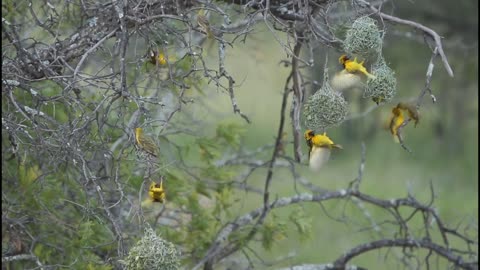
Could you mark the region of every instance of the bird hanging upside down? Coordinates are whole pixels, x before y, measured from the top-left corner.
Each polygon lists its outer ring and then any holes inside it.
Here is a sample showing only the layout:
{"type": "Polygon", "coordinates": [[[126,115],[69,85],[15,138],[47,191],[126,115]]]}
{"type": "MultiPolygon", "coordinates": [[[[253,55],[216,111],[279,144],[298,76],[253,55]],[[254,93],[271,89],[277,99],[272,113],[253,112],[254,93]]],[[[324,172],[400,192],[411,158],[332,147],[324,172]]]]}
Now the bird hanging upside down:
{"type": "Polygon", "coordinates": [[[341,55],[339,59],[339,63],[342,64],[343,68],[341,71],[335,74],[330,82],[330,84],[335,90],[339,91],[343,91],[355,88],[361,88],[362,86],[364,77],[367,77],[371,79],[375,79],[376,77],[368,72],[363,65],[364,61],[358,63],[356,57],[353,61],[345,55],[341,55]]]}
{"type": "Polygon", "coordinates": [[[154,202],[158,202],[163,203],[165,200],[165,195],[166,197],[165,191],[163,188],[163,178],[160,183],[160,184],[153,182],[151,184],[149,190],[149,196],[152,200],[154,202]]]}
{"type": "Polygon", "coordinates": [[[321,134],[316,134],[311,130],[307,130],[304,135],[307,145],[309,148],[309,166],[313,171],[318,172],[326,163],[330,157],[331,149],[343,149],[341,145],[335,144],[325,133],[321,134]]]}

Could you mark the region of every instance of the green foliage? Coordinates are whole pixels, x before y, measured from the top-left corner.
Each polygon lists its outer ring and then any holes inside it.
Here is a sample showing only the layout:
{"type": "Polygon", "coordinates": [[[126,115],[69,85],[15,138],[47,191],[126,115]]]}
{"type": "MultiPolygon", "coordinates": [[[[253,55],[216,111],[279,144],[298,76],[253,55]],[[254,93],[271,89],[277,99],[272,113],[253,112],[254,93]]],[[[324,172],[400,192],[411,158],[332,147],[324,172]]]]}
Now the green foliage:
{"type": "Polygon", "coordinates": [[[299,234],[301,239],[304,240],[309,239],[307,238],[311,235],[312,227],[312,218],[307,215],[304,210],[304,208],[299,206],[300,207],[296,207],[296,209],[292,211],[289,217],[290,221],[294,224],[296,229],[299,234]]]}
{"type": "MultiPolygon", "coordinates": [[[[14,181],[2,181],[2,187],[13,192],[8,192],[2,201],[10,211],[7,218],[16,219],[27,217],[34,221],[22,225],[31,234],[41,238],[38,242],[32,243],[30,238],[23,238],[21,242],[25,249],[32,245],[33,252],[43,264],[70,264],[77,269],[98,269],[107,270],[113,267],[104,263],[100,255],[109,254],[115,245],[112,241],[113,237],[107,226],[99,222],[97,216],[92,219],[85,219],[94,211],[89,212],[86,202],[86,193],[73,191],[83,190],[75,181],[71,181],[68,177],[68,172],[62,170],[62,166],[58,166],[58,173],[51,173],[45,174],[36,161],[31,160],[29,156],[17,166],[16,159],[4,163],[4,175],[6,179],[17,177],[14,181]],[[79,224],[75,228],[74,224],[79,224]]],[[[19,269],[28,268],[25,261],[11,262],[12,266],[19,269]]],[[[90,209],[97,207],[93,202],[90,209]]]]}
{"type": "Polygon", "coordinates": [[[221,153],[221,147],[217,142],[215,138],[197,138],[196,142],[200,150],[201,159],[208,163],[212,162],[216,159],[220,157],[221,153]]]}
{"type": "Polygon", "coordinates": [[[179,257],[178,259],[179,252],[173,243],[167,241],[156,235],[156,234],[151,228],[147,228],[144,235],[136,245],[132,247],[128,255],[125,260],[126,269],[131,270],[175,270],[179,268],[179,257]]]}
{"type": "Polygon", "coordinates": [[[193,192],[188,198],[188,202],[187,207],[193,213],[191,216],[191,220],[186,229],[188,230],[187,232],[185,245],[187,249],[191,252],[194,258],[198,258],[202,256],[204,252],[208,249],[212,239],[217,231],[219,223],[214,217],[211,212],[199,203],[199,196],[193,192]]]}
{"type": "MultiPolygon", "coordinates": [[[[111,236],[111,232],[105,226],[105,224],[99,223],[98,220],[86,220],[78,225],[77,232],[78,237],[74,238],[73,245],[77,245],[80,248],[91,246],[101,245],[108,241],[110,237],[106,236],[111,236]]],[[[108,249],[112,247],[108,244],[105,248],[108,249]]]]}
{"type": "Polygon", "coordinates": [[[207,185],[202,181],[197,181],[195,184],[195,192],[197,192],[199,194],[203,195],[207,197],[210,197],[210,194],[207,185]]]}
{"type": "Polygon", "coordinates": [[[235,174],[235,170],[230,167],[226,166],[220,166],[210,165],[205,168],[204,167],[200,173],[201,176],[207,178],[212,178],[216,180],[221,183],[232,180],[234,178],[235,174]]]}
{"type": "Polygon", "coordinates": [[[225,212],[227,216],[227,219],[231,217],[229,209],[233,206],[233,200],[234,194],[232,189],[227,187],[220,189],[219,191],[215,193],[215,199],[216,201],[213,213],[215,216],[219,216],[221,213],[225,212]]]}
{"type": "MultiPolygon", "coordinates": [[[[150,39],[159,44],[168,41],[176,52],[171,54],[181,59],[170,64],[171,70],[154,66],[144,73],[131,67],[140,66],[142,60],[129,52],[127,75],[130,98],[112,99],[118,89],[118,62],[109,63],[114,52],[115,37],[102,43],[96,52],[88,56],[74,84],[70,84],[71,76],[59,76],[54,79],[67,83],[68,87],[60,86],[52,80],[26,80],[34,91],[14,87],[13,94],[17,102],[43,112],[55,122],[34,116],[39,123],[36,129],[5,97],[2,101],[7,122],[15,122],[20,151],[16,155],[27,155],[26,161],[20,164],[17,156],[2,163],[3,210],[6,217],[15,221],[27,216],[30,221],[22,225],[37,241],[25,237],[22,242],[28,249],[31,244],[34,253],[43,264],[65,265],[75,269],[114,269],[108,262],[117,255],[117,242],[95,188],[89,176],[96,177],[109,208],[129,239],[135,238],[139,230],[122,214],[138,207],[138,194],[144,179],[143,167],[132,156],[130,131],[127,124],[141,102],[148,111],[140,116],[140,122],[155,125],[165,123],[157,116],[169,112],[158,104],[165,93],[174,95],[170,105],[174,106],[179,92],[185,90],[182,108],[169,122],[165,131],[168,143],[179,145],[177,161],[157,169],[154,176],[164,175],[168,206],[167,212],[173,209],[180,226],[158,226],[162,239],[152,231],[145,234],[157,240],[144,242],[144,251],[139,246],[128,255],[134,269],[178,269],[178,253],[173,243],[185,249],[190,260],[202,257],[221,226],[232,219],[232,213],[240,215],[258,206],[257,196],[247,201],[237,214],[236,198],[256,195],[240,193],[228,182],[235,179],[241,166],[218,165],[237,149],[252,150],[251,144],[243,147],[245,130],[241,125],[225,122],[211,126],[216,120],[214,116],[201,122],[211,134],[207,137],[197,134],[197,121],[191,126],[189,110],[203,102],[189,97],[209,91],[203,68],[208,67],[210,63],[203,63],[190,51],[181,58],[179,46],[173,41],[172,29],[185,29],[185,22],[164,19],[155,21],[152,29],[158,34],[150,39]],[[108,152],[113,143],[123,137],[122,144],[112,153],[108,152]],[[177,256],[153,254],[161,250],[170,250],[177,256]],[[71,90],[73,86],[81,88],[81,100],[71,90]],[[191,141],[184,145],[181,136],[186,131],[191,141]],[[96,64],[101,67],[99,73],[88,74],[96,64]],[[97,159],[110,163],[100,170],[97,159]],[[163,245],[156,249],[151,246],[162,241],[163,245]],[[145,257],[145,249],[153,253],[145,257]],[[210,199],[204,205],[203,196],[210,199]],[[99,159],[96,154],[109,157],[99,159]]],[[[435,151],[419,151],[404,161],[402,149],[393,149],[391,142],[380,144],[376,140],[367,145],[367,169],[363,188],[370,193],[394,198],[405,186],[401,179],[414,179],[415,185],[423,185],[421,179],[433,179],[436,189],[439,182],[446,182],[439,189],[440,198],[458,198],[454,200],[439,200],[440,214],[458,215],[448,203],[473,198],[470,194],[478,176],[477,159],[471,155],[470,170],[445,171],[445,168],[465,168],[465,156],[455,156],[455,163],[444,152],[446,147],[435,147],[427,115],[423,130],[416,128],[417,144],[425,149],[435,148],[435,151]],[[415,168],[406,164],[427,155],[437,163],[435,170],[426,170],[421,161],[415,168]]],[[[276,245],[288,233],[285,221],[299,233],[301,239],[306,239],[315,230],[314,248],[318,245],[316,241],[330,242],[332,233],[340,237],[319,260],[317,250],[304,243],[298,252],[302,256],[311,251],[318,261],[326,261],[343,251],[342,243],[359,241],[358,233],[348,234],[318,211],[318,206],[310,204],[288,213],[288,208],[274,210],[288,219],[269,216],[259,230],[262,246],[269,250],[294,246],[296,241],[276,245]]],[[[330,92],[317,93],[317,100],[309,100],[305,111],[306,125],[315,130],[340,124],[348,108],[342,95],[330,92]]],[[[345,40],[346,50],[354,54],[378,53],[380,32],[373,20],[365,16],[366,25],[359,24],[359,19],[352,26],[336,28],[345,40]]],[[[7,0],[2,3],[3,18],[14,22],[21,37],[27,37],[24,42],[38,42],[40,46],[56,48],[44,40],[52,37],[29,27],[34,21],[28,9],[28,2],[7,0]],[[28,22],[27,35],[21,28],[22,21],[28,22]]],[[[35,2],[31,9],[38,11],[40,5],[46,6],[39,13],[41,22],[55,30],[58,44],[74,30],[71,23],[84,20],[85,16],[75,16],[81,7],[68,2],[54,12],[68,12],[61,17],[49,15],[55,11],[42,2],[35,2]]],[[[386,66],[375,66],[371,72],[380,79],[368,81],[365,97],[389,100],[394,96],[396,87],[392,70],[386,66]]],[[[322,173],[322,186],[337,188],[358,169],[358,158],[342,163],[346,153],[322,173]]],[[[268,144],[258,134],[271,134],[277,127],[278,111],[272,110],[253,121],[258,126],[249,126],[253,140],[258,145],[268,144]]],[[[410,76],[424,73],[425,65],[417,65],[416,70],[404,64],[412,51],[411,46],[405,46],[404,54],[393,48],[406,72],[395,71],[405,79],[397,78],[410,91],[416,82],[410,76]]],[[[261,108],[274,106],[275,87],[263,87],[264,91],[238,91],[239,105],[249,114],[249,106],[242,107],[242,100],[262,99],[261,108]]],[[[456,55],[448,58],[467,68],[464,72],[476,80],[476,56],[465,59],[456,55]]],[[[229,242],[242,245],[253,244],[247,236],[253,225],[249,224],[229,236],[229,242]]],[[[229,56],[226,69],[232,74],[244,73],[246,59],[229,56]]],[[[292,195],[291,185],[276,180],[270,194],[292,195]]],[[[141,36],[153,25],[143,25],[139,35],[132,35],[131,40],[143,55],[141,36]]],[[[214,95],[208,97],[216,109],[231,113],[231,103],[217,104],[214,95]]],[[[10,269],[24,269],[38,267],[32,262],[13,262],[10,269]]],[[[475,105],[475,110],[460,118],[477,119],[478,101],[467,99],[475,105]]],[[[454,140],[447,136],[444,141],[468,142],[470,137],[452,128],[463,140],[454,140]]],[[[456,110],[440,110],[441,119],[452,116],[459,106],[449,106],[456,110]]],[[[155,211],[144,211],[148,223],[162,206],[155,205],[155,211]]],[[[6,46],[6,59],[15,57],[14,46],[6,46]]],[[[259,86],[249,74],[246,90],[259,86]]],[[[468,92],[449,91],[453,95],[465,100],[468,92]]],[[[345,136],[351,139],[352,151],[359,143],[346,131],[345,136]]],[[[440,85],[431,85],[439,100],[452,100],[438,96],[440,85]]],[[[6,138],[7,146],[1,147],[9,158],[11,145],[6,138]]],[[[73,69],[83,53],[76,59],[70,59],[73,69]]],[[[264,44],[257,42],[254,49],[261,51],[264,44]]],[[[248,184],[257,187],[259,177],[248,184]]],[[[278,57],[271,49],[267,57],[278,57]]],[[[478,126],[472,122],[472,130],[478,132],[478,126]]],[[[396,39],[389,44],[401,47],[396,39]]],[[[265,75],[278,75],[277,69],[265,75]]],[[[457,89],[456,83],[444,88],[457,89]]],[[[428,55],[421,56],[428,61],[430,53],[427,47],[428,55]]],[[[456,79],[460,78],[453,62],[456,79]]],[[[255,71],[265,71],[259,65],[255,71]]],[[[56,6],[60,1],[48,2],[56,6]]],[[[471,152],[476,147],[465,147],[471,152]]],[[[297,173],[304,175],[301,167],[297,173]]],[[[451,144],[456,149],[464,148],[451,144]]],[[[254,157],[261,158],[264,152],[254,157]]]]}
{"type": "Polygon", "coordinates": [[[34,164],[28,166],[23,163],[21,163],[18,167],[18,176],[21,188],[24,190],[28,189],[41,174],[41,172],[38,165],[34,164]]]}
{"type": "Polygon", "coordinates": [[[2,1],[2,18],[6,19],[6,21],[10,24],[18,23],[23,17],[24,19],[26,12],[27,14],[28,5],[24,2],[20,2],[12,0],[4,0],[6,1],[2,1]]]}
{"type": "Polygon", "coordinates": [[[57,97],[62,94],[62,89],[57,83],[52,80],[43,80],[38,82],[34,82],[32,85],[42,96],[47,97],[57,97]]]}
{"type": "Polygon", "coordinates": [[[236,149],[240,146],[241,140],[245,133],[245,129],[240,125],[235,123],[229,122],[225,122],[217,125],[215,136],[210,138],[206,137],[198,138],[196,139],[196,143],[200,149],[200,153],[202,160],[210,164],[217,159],[223,154],[225,153],[227,149],[232,148],[236,149]]]}
{"type": "Polygon", "coordinates": [[[230,123],[226,122],[228,123],[221,123],[217,126],[216,133],[216,137],[221,141],[219,142],[224,142],[225,144],[234,148],[238,148],[240,145],[241,139],[245,133],[246,130],[240,125],[235,123],[230,123]]]}
{"type": "Polygon", "coordinates": [[[287,229],[287,225],[283,220],[272,213],[271,217],[267,218],[262,226],[259,231],[261,235],[262,239],[262,244],[263,248],[267,250],[271,250],[272,246],[277,242],[282,240],[286,238],[287,229]]]}
{"type": "Polygon", "coordinates": [[[167,200],[178,203],[182,205],[187,203],[186,197],[182,196],[182,194],[191,192],[192,188],[189,184],[188,179],[189,177],[179,170],[169,170],[165,172],[165,180],[164,185],[166,193],[167,200]]]}
{"type": "Polygon", "coordinates": [[[48,262],[53,260],[55,252],[53,248],[47,246],[41,243],[38,243],[33,250],[33,252],[35,255],[36,256],[44,262],[48,262]]]}

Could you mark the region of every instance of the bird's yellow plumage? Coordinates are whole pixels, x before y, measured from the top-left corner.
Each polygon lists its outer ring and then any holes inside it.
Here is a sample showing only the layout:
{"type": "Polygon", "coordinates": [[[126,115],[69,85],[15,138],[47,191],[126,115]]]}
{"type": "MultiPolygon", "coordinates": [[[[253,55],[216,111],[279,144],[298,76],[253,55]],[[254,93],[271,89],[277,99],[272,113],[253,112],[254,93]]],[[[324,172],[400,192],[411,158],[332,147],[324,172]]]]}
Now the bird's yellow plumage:
{"type": "Polygon", "coordinates": [[[341,55],[339,59],[339,63],[342,64],[343,69],[339,72],[336,73],[330,81],[330,84],[332,88],[338,91],[343,91],[351,89],[359,88],[363,87],[364,82],[363,80],[365,76],[371,79],[375,79],[376,77],[368,72],[366,68],[363,65],[363,61],[359,63],[356,57],[353,61],[345,55],[341,55]]]}
{"type": "Polygon", "coordinates": [[[173,62],[171,61],[175,61],[175,56],[173,55],[168,55],[168,60],[166,54],[164,51],[160,51],[152,49],[150,49],[150,60],[149,62],[154,65],[158,65],[160,67],[164,67],[168,66],[166,65],[173,62]]]}
{"type": "Polygon", "coordinates": [[[396,107],[395,106],[392,110],[393,115],[390,122],[390,131],[393,136],[395,141],[398,142],[399,142],[398,135],[398,130],[399,128],[403,123],[405,119],[403,112],[400,108],[396,107]]]}
{"type": "Polygon", "coordinates": [[[414,126],[416,127],[419,121],[420,117],[420,115],[415,105],[410,103],[399,102],[397,106],[400,109],[407,112],[410,119],[414,121],[414,126]]]}
{"type": "Polygon", "coordinates": [[[151,155],[155,157],[157,157],[158,153],[158,148],[156,144],[154,143],[153,139],[143,134],[143,129],[141,128],[136,128],[135,131],[135,137],[137,145],[144,151],[151,155]]]}
{"type": "Polygon", "coordinates": [[[163,203],[165,200],[166,194],[164,189],[163,188],[163,180],[161,180],[160,184],[153,182],[151,184],[149,190],[149,196],[152,200],[154,202],[158,202],[163,203]]]}
{"type": "Polygon", "coordinates": [[[414,120],[415,128],[419,121],[420,116],[418,110],[413,104],[400,102],[397,106],[392,109],[392,115],[390,118],[389,129],[394,138],[395,142],[399,142],[398,134],[399,132],[398,130],[405,121],[408,114],[409,120],[414,120]]]}
{"type": "Polygon", "coordinates": [[[167,64],[167,61],[165,55],[163,53],[159,53],[157,57],[157,63],[158,61],[159,65],[163,65],[162,66],[167,64]]]}
{"type": "Polygon", "coordinates": [[[358,62],[356,56],[353,61],[348,57],[346,55],[342,55],[341,57],[340,55],[339,61],[343,66],[346,71],[350,73],[354,73],[359,72],[363,74],[372,79],[373,79],[377,78],[375,76],[369,73],[363,65],[364,61],[360,62],[358,62]]]}
{"type": "Polygon", "coordinates": [[[323,134],[318,134],[312,137],[312,144],[313,146],[322,147],[327,147],[331,149],[333,148],[337,148],[341,149],[342,148],[340,145],[334,144],[334,143],[325,133],[323,134]]]}
{"type": "Polygon", "coordinates": [[[335,144],[325,133],[321,134],[316,134],[311,130],[307,130],[304,135],[306,142],[309,147],[309,166],[312,170],[317,172],[326,164],[330,157],[331,149],[342,149],[341,145],[335,144]]]}

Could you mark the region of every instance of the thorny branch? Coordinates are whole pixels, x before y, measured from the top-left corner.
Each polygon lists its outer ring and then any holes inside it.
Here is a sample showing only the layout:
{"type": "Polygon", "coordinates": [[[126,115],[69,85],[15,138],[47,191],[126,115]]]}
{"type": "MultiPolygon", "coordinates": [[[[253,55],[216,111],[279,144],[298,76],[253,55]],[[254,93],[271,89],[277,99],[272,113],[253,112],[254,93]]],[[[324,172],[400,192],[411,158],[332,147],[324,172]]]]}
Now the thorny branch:
{"type": "MultiPolygon", "coordinates": [[[[433,50],[432,56],[429,62],[426,74],[426,79],[425,86],[420,93],[417,99],[416,105],[416,109],[419,110],[422,104],[423,100],[424,97],[427,92],[429,92],[433,103],[437,102],[436,101],[436,97],[433,94],[430,86],[434,67],[434,63],[433,62],[438,52],[438,47],[435,47],[434,52],[433,50]]],[[[396,135],[399,141],[400,146],[408,152],[412,154],[412,150],[406,146],[403,139],[402,132],[403,128],[413,119],[405,119],[403,123],[399,126],[397,131],[397,135],[396,135]]]]}
{"type": "MultiPolygon", "coordinates": [[[[270,196],[270,187],[273,175],[273,167],[278,157],[281,146],[281,142],[283,135],[286,115],[285,115],[288,97],[290,90],[288,83],[293,76],[293,72],[287,79],[282,100],[281,111],[281,116],[274,149],[269,164],[263,192],[263,209],[256,223],[246,237],[246,241],[249,241],[256,233],[258,229],[263,223],[270,209],[270,204],[269,200],[270,196]]],[[[228,232],[224,237],[220,231],[219,236],[211,245],[203,259],[198,262],[193,269],[199,269],[204,263],[206,269],[210,269],[216,261],[216,257],[222,258],[229,255],[237,250],[241,247],[241,244],[236,244],[229,246],[230,247],[221,249],[220,246],[229,233],[229,224],[221,231],[228,232]]]]}
{"type": "Polygon", "coordinates": [[[443,257],[453,264],[455,267],[459,267],[463,269],[478,269],[478,262],[470,261],[465,261],[461,256],[455,255],[447,248],[441,245],[435,243],[428,239],[414,240],[416,239],[383,239],[381,240],[375,241],[368,243],[362,244],[352,249],[347,252],[341,257],[334,262],[334,267],[331,269],[344,269],[347,262],[357,256],[373,250],[384,248],[393,247],[398,247],[421,248],[426,249],[434,252],[443,257]]]}
{"type": "Polygon", "coordinates": [[[452,77],[454,76],[452,68],[451,68],[443,49],[441,38],[435,31],[419,23],[412,21],[403,19],[390,15],[384,13],[374,7],[368,2],[364,0],[355,0],[362,6],[367,7],[371,9],[376,15],[381,17],[381,18],[392,22],[410,26],[422,31],[431,37],[434,41],[439,54],[441,58],[445,68],[448,74],[452,77]]]}
{"type": "MultiPolygon", "coordinates": [[[[238,251],[249,247],[268,215],[276,209],[311,202],[318,203],[334,200],[354,203],[361,209],[373,228],[378,231],[393,223],[397,231],[394,240],[380,234],[381,239],[362,244],[348,251],[334,262],[334,267],[348,269],[347,263],[353,258],[370,251],[386,247],[421,248],[432,252],[424,259],[428,265],[434,252],[459,268],[470,269],[478,267],[475,246],[479,243],[459,228],[451,228],[441,219],[433,204],[434,193],[429,204],[420,203],[411,195],[405,198],[386,200],[374,197],[360,191],[366,160],[364,143],[362,147],[358,175],[347,189],[333,191],[317,187],[302,176],[298,167],[301,157],[301,131],[300,114],[305,90],[300,64],[311,65],[300,57],[303,44],[312,50],[312,42],[319,41],[321,45],[340,47],[340,43],[331,30],[325,9],[333,3],[325,0],[289,1],[285,0],[251,1],[236,0],[217,3],[172,0],[162,1],[140,1],[81,2],[81,21],[70,21],[79,28],[67,35],[59,30],[62,26],[58,22],[67,18],[58,15],[55,9],[45,13],[46,20],[29,5],[30,14],[34,17],[33,24],[47,31],[54,39],[23,38],[31,25],[18,18],[1,18],[5,42],[2,67],[5,78],[2,83],[6,114],[2,116],[2,128],[8,132],[11,147],[2,151],[11,154],[23,167],[27,153],[38,162],[43,173],[33,180],[44,188],[50,185],[43,179],[54,171],[65,171],[61,186],[69,197],[67,206],[59,204],[56,208],[72,209],[78,215],[108,223],[114,239],[110,239],[117,247],[116,257],[123,257],[127,251],[126,232],[134,232],[137,226],[127,219],[130,215],[125,209],[138,207],[142,199],[143,187],[135,191],[138,196],[131,196],[128,186],[140,176],[137,168],[131,167],[132,161],[132,130],[139,124],[156,129],[156,135],[198,135],[195,131],[184,126],[203,124],[195,119],[174,119],[195,101],[188,98],[186,91],[196,86],[192,82],[205,80],[228,93],[234,113],[239,115],[249,124],[251,120],[239,109],[235,95],[235,79],[225,68],[226,46],[245,41],[259,23],[263,21],[292,60],[291,72],[286,80],[280,112],[280,121],[274,145],[270,144],[252,153],[236,154],[225,160],[217,160],[216,167],[237,166],[243,169],[228,185],[263,197],[262,207],[234,217],[217,231],[207,251],[201,255],[194,268],[213,269],[216,264],[238,251]],[[218,47],[219,70],[207,67],[202,41],[207,39],[192,19],[202,7],[223,18],[223,25],[211,25],[216,37],[211,42],[218,47]],[[278,167],[289,169],[293,179],[312,193],[298,191],[296,196],[271,199],[271,186],[278,167]],[[292,119],[294,159],[283,155],[287,103],[289,92],[293,92],[292,119]],[[149,60],[143,48],[153,44],[166,50],[167,67],[157,64],[145,67],[149,60]],[[260,168],[267,169],[263,190],[247,183],[253,172],[260,168]],[[385,210],[389,216],[382,221],[375,220],[363,204],[385,210]],[[412,220],[419,215],[423,219],[423,235],[414,238],[412,220]],[[281,39],[277,31],[293,34],[294,46],[293,50],[281,39]],[[236,5],[242,8],[231,14],[220,4],[236,5]],[[236,231],[246,236],[240,242],[231,237],[236,231]],[[264,151],[273,151],[271,157],[258,158],[264,151]],[[66,116],[56,114],[57,107],[66,112],[66,116]],[[185,62],[189,64],[184,71],[177,67],[185,62]],[[67,189],[72,182],[77,184],[75,191],[67,189]],[[441,243],[435,243],[435,233],[440,235],[441,243]],[[412,211],[406,217],[400,209],[412,211]],[[169,48],[182,53],[169,53],[169,48]],[[453,248],[450,243],[463,243],[453,248]],[[178,61],[169,56],[180,56],[178,61]]],[[[442,47],[441,37],[429,27],[383,13],[364,0],[355,1],[387,21],[403,24],[421,30],[434,39],[435,47],[427,71],[425,87],[416,101],[418,109],[428,91],[435,102],[430,86],[435,57],[439,54],[449,75],[454,76],[442,47]]],[[[211,191],[225,184],[198,174],[195,167],[190,168],[180,154],[177,162],[184,173],[211,191]]],[[[2,262],[32,260],[40,268],[47,268],[34,253],[2,254],[2,262]]],[[[181,205],[178,212],[168,212],[165,207],[153,218],[168,217],[180,224],[187,222],[175,213],[186,212],[181,205]]],[[[9,208],[2,212],[2,222],[14,227],[7,216],[19,214],[9,208]]],[[[32,249],[41,239],[22,227],[21,231],[29,236],[32,249]]],[[[5,182],[18,190],[18,178],[6,177],[5,182]]],[[[17,202],[10,199],[11,194],[2,194],[2,200],[15,207],[17,202]]],[[[399,132],[410,120],[406,120],[398,130],[400,143],[406,149],[399,132]]],[[[57,217],[42,204],[48,218],[57,217]]],[[[63,254],[63,247],[53,246],[53,250],[63,254]]],[[[111,261],[112,257],[102,253],[102,260],[111,261]]],[[[147,220],[140,209],[140,223],[147,220]]],[[[304,266],[295,266],[290,269],[309,269],[304,266]]],[[[180,225],[170,227],[183,229],[180,225]]]]}
{"type": "MultiPolygon", "coordinates": [[[[431,199],[428,204],[422,204],[410,195],[407,198],[386,200],[378,199],[363,193],[358,190],[362,178],[365,165],[365,146],[362,146],[362,156],[360,165],[358,175],[348,190],[328,191],[321,189],[321,193],[313,194],[309,194],[303,193],[293,197],[276,199],[268,208],[273,209],[283,207],[293,204],[310,201],[313,202],[320,202],[335,199],[346,199],[351,198],[355,204],[364,203],[370,204],[380,208],[384,208],[391,213],[394,221],[375,222],[367,212],[367,216],[372,223],[376,231],[380,231],[383,226],[389,223],[394,222],[399,224],[401,238],[397,239],[383,239],[364,244],[350,250],[334,262],[334,266],[323,268],[322,265],[310,266],[314,269],[346,269],[346,263],[354,257],[370,251],[376,249],[387,247],[400,247],[421,248],[429,250],[443,257],[458,267],[465,269],[476,269],[478,262],[474,260],[469,261],[462,255],[470,256],[475,254],[470,249],[459,251],[455,254],[452,253],[449,244],[449,235],[465,242],[467,246],[476,242],[459,234],[457,230],[446,227],[438,215],[437,210],[432,207],[434,199],[433,186],[431,199]],[[412,238],[409,222],[417,212],[430,218],[424,219],[425,225],[425,237],[420,239],[412,238]],[[431,235],[431,226],[436,223],[440,234],[443,240],[443,245],[432,242],[431,235]],[[399,213],[399,207],[405,207],[413,209],[412,215],[404,217],[399,213]]],[[[215,241],[218,247],[224,242],[228,242],[228,236],[236,231],[240,230],[252,222],[262,213],[262,209],[259,208],[235,220],[222,229],[215,241]]],[[[296,266],[299,269],[311,269],[308,267],[296,266]]],[[[316,188],[309,185],[305,186],[310,189],[316,190],[316,188]]],[[[429,262],[430,256],[425,258],[427,265],[429,262]]],[[[231,246],[228,244],[223,244],[227,248],[231,246]]],[[[385,238],[382,233],[382,238],[385,238]]]]}
{"type": "MultiPolygon", "coordinates": [[[[230,97],[234,113],[238,113],[247,123],[251,123],[248,117],[243,113],[241,111],[238,107],[238,106],[234,93],[234,85],[235,81],[234,81],[233,77],[228,74],[225,68],[225,52],[226,48],[225,43],[224,41],[220,41],[218,50],[219,56],[219,77],[225,77],[228,81],[228,90],[230,97]]],[[[218,80],[221,78],[217,78],[218,80]]]]}
{"type": "MultiPolygon", "coordinates": [[[[467,270],[479,263],[473,260],[469,261],[462,256],[469,256],[475,254],[470,249],[457,252],[453,255],[449,245],[449,238],[452,237],[464,242],[468,246],[476,241],[458,233],[458,231],[447,227],[440,218],[436,209],[432,207],[434,198],[433,193],[429,204],[422,204],[410,195],[405,198],[386,200],[376,198],[359,191],[359,186],[363,177],[363,173],[365,161],[365,148],[362,146],[362,159],[357,177],[348,190],[328,191],[322,190],[322,193],[311,194],[307,193],[302,193],[292,197],[288,197],[280,198],[269,204],[268,209],[275,209],[295,204],[306,202],[320,202],[337,199],[354,199],[355,203],[361,202],[366,203],[385,210],[392,215],[392,220],[386,220],[383,222],[372,223],[379,231],[382,226],[391,223],[399,224],[399,238],[391,240],[389,239],[384,239],[365,244],[351,250],[337,260],[333,269],[343,269],[348,261],[352,258],[374,249],[378,249],[384,247],[415,247],[429,249],[445,258],[457,266],[467,270]],[[424,220],[425,224],[425,236],[420,239],[412,238],[411,229],[409,223],[415,214],[419,214],[430,217],[424,220]],[[443,245],[434,243],[430,237],[431,233],[430,231],[433,223],[437,224],[438,231],[442,237],[443,241],[443,245]],[[414,210],[410,216],[404,217],[398,212],[400,207],[414,210]]],[[[211,258],[218,256],[221,258],[229,254],[232,244],[228,242],[229,235],[247,226],[257,218],[262,216],[265,208],[262,207],[239,217],[222,228],[214,241],[215,249],[211,249],[207,254],[211,258]],[[215,253],[221,253],[223,256],[215,255],[215,253]]],[[[204,261],[202,261],[196,265],[194,269],[198,269],[204,261]]],[[[213,262],[210,262],[209,267],[213,267],[213,262]]]]}

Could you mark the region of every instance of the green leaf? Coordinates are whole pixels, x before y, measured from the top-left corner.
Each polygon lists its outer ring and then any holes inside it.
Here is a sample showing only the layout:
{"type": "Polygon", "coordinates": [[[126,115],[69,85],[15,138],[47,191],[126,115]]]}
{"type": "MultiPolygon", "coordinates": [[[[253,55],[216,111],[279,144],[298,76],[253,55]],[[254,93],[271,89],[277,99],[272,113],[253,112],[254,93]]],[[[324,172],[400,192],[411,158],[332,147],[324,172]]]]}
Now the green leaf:
{"type": "Polygon", "coordinates": [[[200,154],[202,159],[207,162],[209,163],[221,156],[220,155],[221,153],[220,150],[221,148],[217,141],[213,139],[205,138],[200,138],[195,141],[200,149],[200,154]]]}
{"type": "Polygon", "coordinates": [[[298,207],[293,211],[292,212],[289,217],[290,221],[294,224],[298,233],[300,234],[301,240],[305,240],[306,239],[310,236],[312,229],[312,218],[306,215],[306,214],[302,207],[298,207]]]}
{"type": "Polygon", "coordinates": [[[222,139],[229,145],[237,149],[240,145],[241,139],[243,135],[244,135],[246,130],[240,125],[235,123],[222,123],[217,126],[216,132],[216,136],[218,139],[222,139]]]}
{"type": "Polygon", "coordinates": [[[282,240],[286,238],[286,234],[287,228],[285,223],[279,219],[276,215],[272,214],[270,220],[266,221],[265,222],[260,231],[262,236],[262,246],[267,250],[271,250],[272,247],[274,243],[282,240]]]}

